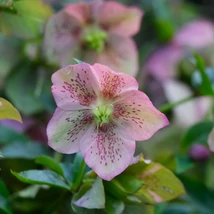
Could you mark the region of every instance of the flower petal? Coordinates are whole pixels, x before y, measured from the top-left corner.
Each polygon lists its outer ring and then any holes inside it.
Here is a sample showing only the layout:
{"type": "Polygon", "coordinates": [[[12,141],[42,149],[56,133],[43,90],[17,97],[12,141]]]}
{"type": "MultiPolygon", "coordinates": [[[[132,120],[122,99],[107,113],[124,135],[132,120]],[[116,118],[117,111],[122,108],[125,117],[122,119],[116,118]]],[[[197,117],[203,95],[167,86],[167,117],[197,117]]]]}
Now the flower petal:
{"type": "Polygon", "coordinates": [[[59,107],[65,110],[70,110],[87,109],[89,105],[95,101],[96,100],[96,96],[94,91],[93,86],[97,84],[95,77],[91,69],[91,65],[84,63],[80,63],[82,64],[70,65],[68,66],[59,70],[52,75],[52,80],[53,84],[52,88],[52,92],[58,107],[59,107]]]}
{"type": "Polygon", "coordinates": [[[79,152],[79,144],[80,140],[90,124],[92,122],[93,118],[89,110],[64,111],[59,108],[57,108],[54,114],[47,127],[48,145],[52,148],[58,152],[68,154],[79,152]]]}
{"type": "Polygon", "coordinates": [[[91,52],[86,52],[84,56],[84,61],[85,61],[92,64],[97,62],[103,64],[107,65],[117,72],[122,72],[128,74],[132,76],[136,76],[137,73],[139,68],[138,61],[138,54],[136,46],[133,40],[132,39],[119,36],[115,35],[109,35],[107,44],[103,52],[99,53],[91,52]]]}
{"type": "Polygon", "coordinates": [[[109,100],[113,99],[123,93],[127,91],[133,90],[137,90],[138,88],[138,84],[136,80],[132,77],[123,73],[118,73],[112,70],[108,67],[104,65],[100,64],[93,64],[95,65],[91,66],[94,72],[94,75],[96,75],[97,81],[99,84],[96,89],[95,91],[101,93],[97,95],[99,96],[100,95],[101,96],[107,100],[109,99],[109,100]]]}
{"type": "Polygon", "coordinates": [[[137,91],[130,91],[120,96],[114,104],[114,112],[113,117],[114,121],[120,129],[119,131],[121,135],[125,136],[132,140],[146,140],[150,138],[155,132],[169,124],[168,120],[164,114],[163,114],[155,108],[147,96],[143,92],[137,91]]]}
{"type": "Polygon", "coordinates": [[[180,45],[189,47],[194,48],[202,48],[210,45],[214,43],[214,25],[213,23],[206,20],[196,20],[198,21],[193,21],[189,23],[188,23],[178,32],[173,40],[176,43],[180,45]]]}
{"type": "Polygon", "coordinates": [[[99,14],[97,19],[101,26],[109,32],[112,33],[126,37],[129,37],[134,35],[139,31],[142,17],[143,13],[139,8],[135,7],[128,7],[117,2],[110,1],[102,4],[99,10],[99,14]]]}
{"type": "Polygon", "coordinates": [[[116,125],[111,124],[103,125],[101,128],[97,129],[95,125],[90,127],[88,131],[81,140],[80,145],[80,150],[82,154],[87,165],[93,169],[98,175],[100,177],[105,180],[110,180],[112,179],[126,169],[132,161],[135,150],[135,141],[125,139],[118,133],[116,125]]]}
{"type": "Polygon", "coordinates": [[[48,21],[46,25],[45,32],[43,50],[45,54],[45,55],[50,62],[54,62],[58,63],[62,61],[65,65],[63,58],[65,56],[68,54],[71,55],[75,55],[78,50],[78,40],[82,30],[81,28],[81,24],[75,19],[70,15],[69,15],[63,10],[62,10],[51,17],[48,21]]]}

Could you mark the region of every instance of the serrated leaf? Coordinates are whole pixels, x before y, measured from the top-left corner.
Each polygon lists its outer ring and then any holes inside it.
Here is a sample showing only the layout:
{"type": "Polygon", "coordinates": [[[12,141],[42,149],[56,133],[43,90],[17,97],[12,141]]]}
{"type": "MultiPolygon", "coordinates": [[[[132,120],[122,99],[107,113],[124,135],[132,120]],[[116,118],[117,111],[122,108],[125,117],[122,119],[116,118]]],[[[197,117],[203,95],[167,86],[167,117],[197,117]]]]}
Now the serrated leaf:
{"type": "Polygon", "coordinates": [[[19,122],[22,122],[21,116],[17,109],[9,102],[6,100],[2,98],[0,98],[0,120],[3,119],[8,119],[15,120],[19,122]]]}
{"type": "Polygon", "coordinates": [[[45,154],[49,154],[49,152],[48,148],[41,144],[36,142],[28,142],[26,143],[16,142],[3,147],[1,151],[5,159],[6,158],[16,158],[31,159],[35,158],[37,156],[45,154]]]}
{"type": "Polygon", "coordinates": [[[190,146],[195,143],[206,144],[207,144],[207,140],[208,136],[212,129],[213,125],[214,124],[210,121],[205,121],[198,123],[188,129],[187,131],[184,135],[181,141],[181,143],[180,145],[182,150],[186,150],[190,146]]]}
{"type": "Polygon", "coordinates": [[[69,190],[69,187],[65,182],[59,175],[52,171],[48,170],[33,170],[23,171],[19,173],[15,172],[11,170],[11,173],[21,181],[25,183],[32,184],[38,184],[51,186],[60,188],[64,189],[69,190]]]}
{"type": "Polygon", "coordinates": [[[97,178],[89,191],[88,191],[79,199],[77,201],[73,202],[76,206],[83,207],[90,209],[96,208],[94,209],[100,209],[105,208],[105,194],[103,185],[102,181],[103,180],[98,177],[97,178]]]}
{"type": "Polygon", "coordinates": [[[58,162],[52,158],[48,156],[42,155],[43,156],[39,156],[35,158],[35,162],[44,166],[45,166],[55,172],[63,177],[64,177],[64,175],[63,170],[58,162]]]}

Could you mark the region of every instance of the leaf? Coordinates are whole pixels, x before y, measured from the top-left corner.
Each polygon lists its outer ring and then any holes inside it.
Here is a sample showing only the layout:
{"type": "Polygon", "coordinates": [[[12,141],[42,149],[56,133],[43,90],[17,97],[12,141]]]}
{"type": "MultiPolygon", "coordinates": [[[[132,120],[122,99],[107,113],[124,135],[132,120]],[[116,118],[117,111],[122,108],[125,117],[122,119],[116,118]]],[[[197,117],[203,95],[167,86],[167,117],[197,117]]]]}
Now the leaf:
{"type": "Polygon", "coordinates": [[[186,155],[177,155],[175,159],[176,161],[176,173],[179,174],[180,174],[194,167],[195,165],[193,161],[186,155]]]}
{"type": "Polygon", "coordinates": [[[199,71],[201,75],[202,81],[200,89],[201,94],[204,95],[214,95],[214,91],[212,87],[212,83],[209,78],[206,72],[205,71],[205,67],[203,59],[196,53],[194,54],[196,62],[196,66],[199,71]]]}
{"type": "Polygon", "coordinates": [[[188,129],[186,133],[184,135],[180,145],[182,150],[186,151],[186,149],[190,146],[195,143],[206,144],[207,144],[207,140],[208,136],[212,129],[213,125],[214,124],[210,121],[204,121],[199,123],[198,123],[188,129]]]}
{"type": "Polygon", "coordinates": [[[0,213],[5,214],[11,214],[12,212],[11,213],[10,209],[7,199],[5,198],[1,195],[0,196],[0,213]]]}
{"type": "Polygon", "coordinates": [[[36,142],[28,142],[26,143],[16,142],[3,147],[1,151],[5,159],[6,158],[16,158],[31,159],[35,158],[37,156],[44,154],[48,154],[49,152],[48,148],[41,144],[36,142]]]}
{"type": "Polygon", "coordinates": [[[214,152],[214,127],[210,133],[209,132],[208,140],[208,144],[211,151],[214,152]]]}
{"type": "Polygon", "coordinates": [[[27,60],[22,60],[16,67],[16,72],[14,69],[11,75],[7,78],[7,83],[5,87],[5,91],[7,95],[17,108],[20,112],[26,115],[30,115],[39,112],[43,110],[44,106],[41,100],[37,97],[35,93],[37,76],[35,74],[37,70],[37,67],[27,60]],[[32,75],[32,70],[34,73],[34,75],[32,75]]]}
{"type": "Polygon", "coordinates": [[[1,125],[0,126],[0,136],[1,136],[0,140],[0,144],[6,144],[16,141],[25,142],[29,141],[29,138],[25,135],[23,133],[19,133],[7,127],[5,127],[1,125]]]}
{"type": "Polygon", "coordinates": [[[42,33],[43,26],[48,17],[52,14],[52,11],[50,7],[46,4],[39,0],[35,0],[31,1],[27,0],[23,0],[21,1],[14,1],[13,6],[13,8],[8,11],[1,11],[0,14],[0,32],[1,32],[6,35],[13,36],[26,39],[34,38],[38,36],[42,33]]]}
{"type": "Polygon", "coordinates": [[[142,180],[143,184],[141,188],[135,193],[133,195],[138,197],[142,202],[146,202],[150,204],[153,204],[173,199],[179,196],[180,195],[185,193],[184,187],[177,177],[168,169],[161,165],[161,164],[145,161],[142,156],[141,157],[138,163],[130,166],[124,171],[124,174],[129,174],[131,173],[136,175],[138,179],[142,180]]]}
{"type": "Polygon", "coordinates": [[[150,205],[126,205],[125,207],[124,214],[154,214],[154,206],[150,205]]]}
{"type": "Polygon", "coordinates": [[[18,197],[27,198],[35,198],[40,188],[40,185],[32,185],[16,193],[16,195],[20,196],[18,197]]]}
{"type": "Polygon", "coordinates": [[[8,198],[9,194],[9,193],[6,186],[2,180],[0,180],[0,195],[5,196],[3,197],[8,198]]]}
{"type": "Polygon", "coordinates": [[[106,201],[105,210],[107,214],[122,214],[125,207],[124,202],[107,196],[106,199],[106,201]]]}
{"type": "Polygon", "coordinates": [[[19,122],[23,122],[22,121],[20,114],[16,108],[9,102],[6,100],[2,98],[0,98],[0,120],[3,119],[10,119],[15,120],[19,122]]]}
{"type": "Polygon", "coordinates": [[[36,156],[35,161],[36,163],[41,164],[45,166],[55,172],[63,177],[64,177],[63,169],[62,168],[58,162],[52,158],[48,156],[42,155],[37,157],[36,156]]]}
{"type": "Polygon", "coordinates": [[[60,188],[64,189],[69,190],[69,187],[64,181],[61,177],[54,172],[49,170],[33,170],[23,171],[19,173],[15,172],[11,170],[11,173],[21,181],[25,183],[32,184],[38,184],[51,186],[60,188]]]}
{"type": "Polygon", "coordinates": [[[6,8],[11,6],[13,4],[13,0],[0,0],[0,10],[2,8],[6,8]]]}
{"type": "Polygon", "coordinates": [[[100,209],[105,208],[105,194],[103,185],[102,180],[98,176],[90,190],[85,193],[81,198],[74,202],[73,202],[76,206],[83,207],[90,209],[96,208],[94,209],[100,209]]]}
{"type": "Polygon", "coordinates": [[[84,62],[78,59],[74,58],[72,59],[78,64],[80,64],[84,62]]]}

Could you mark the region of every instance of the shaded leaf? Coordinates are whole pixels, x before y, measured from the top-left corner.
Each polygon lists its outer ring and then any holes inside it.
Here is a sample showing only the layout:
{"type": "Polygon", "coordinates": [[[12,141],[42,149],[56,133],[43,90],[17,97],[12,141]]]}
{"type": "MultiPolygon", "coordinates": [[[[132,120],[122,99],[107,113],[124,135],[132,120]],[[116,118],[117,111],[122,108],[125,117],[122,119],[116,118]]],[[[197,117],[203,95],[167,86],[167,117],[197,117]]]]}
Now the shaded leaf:
{"type": "Polygon", "coordinates": [[[32,185],[16,193],[16,195],[20,196],[18,197],[27,198],[35,198],[35,197],[37,194],[40,188],[40,185],[32,185]]]}
{"type": "Polygon", "coordinates": [[[49,152],[48,148],[41,144],[36,142],[29,142],[25,143],[18,142],[7,145],[1,149],[3,150],[1,150],[4,157],[5,158],[16,158],[31,159],[35,158],[37,156],[44,154],[49,154],[49,152]]]}
{"type": "Polygon", "coordinates": [[[63,169],[62,168],[58,162],[52,158],[48,156],[42,155],[43,156],[39,156],[35,158],[35,162],[39,164],[43,164],[41,165],[45,166],[55,172],[63,177],[64,177],[63,169]]]}
{"type": "Polygon", "coordinates": [[[176,173],[180,174],[194,167],[195,165],[193,161],[186,155],[182,155],[178,156],[178,154],[175,159],[176,161],[176,173]]]}
{"type": "Polygon", "coordinates": [[[122,214],[125,207],[124,202],[107,196],[106,199],[106,201],[105,210],[107,214],[122,214]]]}
{"type": "Polygon", "coordinates": [[[209,78],[206,72],[205,71],[205,67],[203,59],[196,53],[195,54],[196,66],[200,73],[201,74],[202,82],[200,87],[200,91],[202,95],[214,95],[214,91],[212,87],[212,83],[209,78]]]}
{"type": "Polygon", "coordinates": [[[208,140],[208,144],[211,151],[214,152],[214,127],[210,133],[209,132],[208,140]]]}
{"type": "Polygon", "coordinates": [[[22,121],[20,114],[16,108],[9,102],[6,100],[2,98],[0,98],[0,120],[3,119],[10,119],[15,120],[19,122],[23,122],[22,121]]]}
{"type": "Polygon", "coordinates": [[[102,181],[103,180],[98,177],[97,178],[89,191],[86,192],[81,198],[74,202],[73,203],[78,206],[80,207],[84,207],[90,209],[97,208],[95,209],[100,209],[105,208],[105,194],[103,185],[102,181]]]}
{"type": "Polygon", "coordinates": [[[190,127],[184,135],[180,145],[181,145],[181,149],[185,150],[190,146],[195,143],[206,144],[207,144],[207,140],[208,136],[212,129],[213,125],[214,124],[210,121],[203,121],[203,122],[195,124],[194,126],[190,127]]]}
{"type": "Polygon", "coordinates": [[[13,4],[13,0],[0,0],[0,8],[5,8],[9,7],[13,4]]]}
{"type": "Polygon", "coordinates": [[[23,171],[19,173],[15,172],[11,170],[11,173],[21,181],[25,183],[32,184],[40,184],[45,185],[62,188],[63,189],[69,190],[69,187],[64,181],[61,177],[54,172],[49,170],[33,170],[23,171]]]}

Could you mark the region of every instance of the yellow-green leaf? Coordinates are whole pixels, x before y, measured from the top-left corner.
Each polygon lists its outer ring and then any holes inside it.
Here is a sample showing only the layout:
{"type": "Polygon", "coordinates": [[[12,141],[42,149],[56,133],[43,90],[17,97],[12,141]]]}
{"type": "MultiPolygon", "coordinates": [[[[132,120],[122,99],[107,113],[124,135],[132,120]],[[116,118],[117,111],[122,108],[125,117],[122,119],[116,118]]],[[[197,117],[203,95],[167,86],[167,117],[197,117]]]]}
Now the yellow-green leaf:
{"type": "Polygon", "coordinates": [[[0,119],[10,119],[15,120],[19,122],[23,122],[22,121],[20,114],[16,108],[9,102],[6,100],[2,98],[0,98],[0,119]]]}

